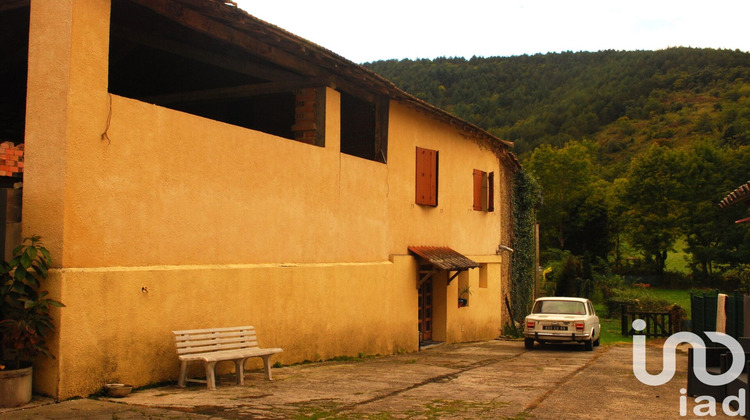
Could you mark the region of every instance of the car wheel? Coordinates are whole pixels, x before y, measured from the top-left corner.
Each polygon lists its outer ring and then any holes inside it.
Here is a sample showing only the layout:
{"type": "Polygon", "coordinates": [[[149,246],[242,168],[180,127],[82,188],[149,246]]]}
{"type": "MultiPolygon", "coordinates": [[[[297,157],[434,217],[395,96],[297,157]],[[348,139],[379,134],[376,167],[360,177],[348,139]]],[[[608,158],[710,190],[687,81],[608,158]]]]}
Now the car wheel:
{"type": "Polygon", "coordinates": [[[593,341],[593,339],[590,339],[584,342],[585,348],[585,350],[590,351],[592,351],[594,346],[593,341]]]}
{"type": "Polygon", "coordinates": [[[524,340],[525,348],[528,350],[532,350],[534,346],[534,339],[529,338],[525,338],[524,340]]]}
{"type": "Polygon", "coordinates": [[[593,346],[597,347],[600,346],[600,337],[598,338],[593,342],[593,346]]]}

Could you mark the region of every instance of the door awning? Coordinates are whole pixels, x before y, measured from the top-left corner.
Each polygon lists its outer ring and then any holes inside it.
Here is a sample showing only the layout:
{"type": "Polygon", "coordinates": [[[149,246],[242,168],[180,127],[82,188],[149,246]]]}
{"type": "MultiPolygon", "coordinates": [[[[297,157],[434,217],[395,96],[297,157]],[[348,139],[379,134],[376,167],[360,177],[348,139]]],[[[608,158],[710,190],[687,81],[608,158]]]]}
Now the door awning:
{"type": "Polygon", "coordinates": [[[450,248],[446,247],[414,246],[409,246],[408,250],[427,261],[439,269],[450,271],[462,271],[467,269],[480,267],[480,264],[459,253],[450,248]]]}

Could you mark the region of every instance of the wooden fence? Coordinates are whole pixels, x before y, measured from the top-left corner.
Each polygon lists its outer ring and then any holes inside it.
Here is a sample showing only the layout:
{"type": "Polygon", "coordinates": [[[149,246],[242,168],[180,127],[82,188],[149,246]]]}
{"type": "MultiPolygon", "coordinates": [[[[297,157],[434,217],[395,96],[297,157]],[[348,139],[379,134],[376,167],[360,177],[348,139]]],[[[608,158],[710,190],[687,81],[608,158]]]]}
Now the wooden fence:
{"type": "Polygon", "coordinates": [[[621,332],[623,336],[631,336],[637,334],[642,334],[648,337],[668,337],[674,333],[672,325],[671,312],[629,311],[627,307],[623,307],[621,318],[621,332]],[[640,319],[646,322],[646,328],[642,331],[637,333],[632,326],[633,320],[640,319]]]}

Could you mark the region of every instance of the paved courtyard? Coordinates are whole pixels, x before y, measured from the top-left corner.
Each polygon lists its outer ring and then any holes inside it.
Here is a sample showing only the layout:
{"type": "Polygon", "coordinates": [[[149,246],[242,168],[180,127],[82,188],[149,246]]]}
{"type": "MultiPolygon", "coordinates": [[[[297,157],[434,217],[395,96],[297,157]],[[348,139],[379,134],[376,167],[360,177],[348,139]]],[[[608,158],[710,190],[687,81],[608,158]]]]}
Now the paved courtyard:
{"type": "MultiPolygon", "coordinates": [[[[493,340],[484,342],[438,346],[415,353],[333,362],[312,363],[273,369],[273,382],[266,382],[261,371],[248,372],[244,386],[231,385],[232,377],[222,377],[222,384],[212,393],[199,384],[192,384],[186,389],[168,386],[137,391],[122,399],[87,399],[44,405],[41,400],[24,410],[0,410],[0,419],[83,418],[272,418],[393,418],[426,419],[435,418],[480,419],[601,419],[656,419],[699,418],[692,413],[697,402],[688,397],[684,401],[688,416],[680,417],[680,389],[686,387],[687,356],[681,351],[677,356],[677,373],[669,383],[657,388],[641,384],[632,373],[632,350],[630,346],[598,347],[592,352],[583,351],[582,346],[563,345],[539,347],[531,351],[525,350],[522,341],[493,340]]],[[[650,346],[647,353],[649,373],[658,373],[661,369],[661,347],[650,346]]],[[[725,418],[718,403],[716,418],[725,418]]]]}

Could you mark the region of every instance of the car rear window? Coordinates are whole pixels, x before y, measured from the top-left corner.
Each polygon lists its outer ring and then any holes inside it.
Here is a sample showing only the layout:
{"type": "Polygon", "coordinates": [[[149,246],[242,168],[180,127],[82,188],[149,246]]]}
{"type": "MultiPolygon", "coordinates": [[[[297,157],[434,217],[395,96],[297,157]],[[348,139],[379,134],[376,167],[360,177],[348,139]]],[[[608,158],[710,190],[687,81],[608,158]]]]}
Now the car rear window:
{"type": "Polygon", "coordinates": [[[551,314],[567,314],[584,315],[586,312],[584,303],[575,301],[539,301],[535,303],[532,313],[551,314]]]}

